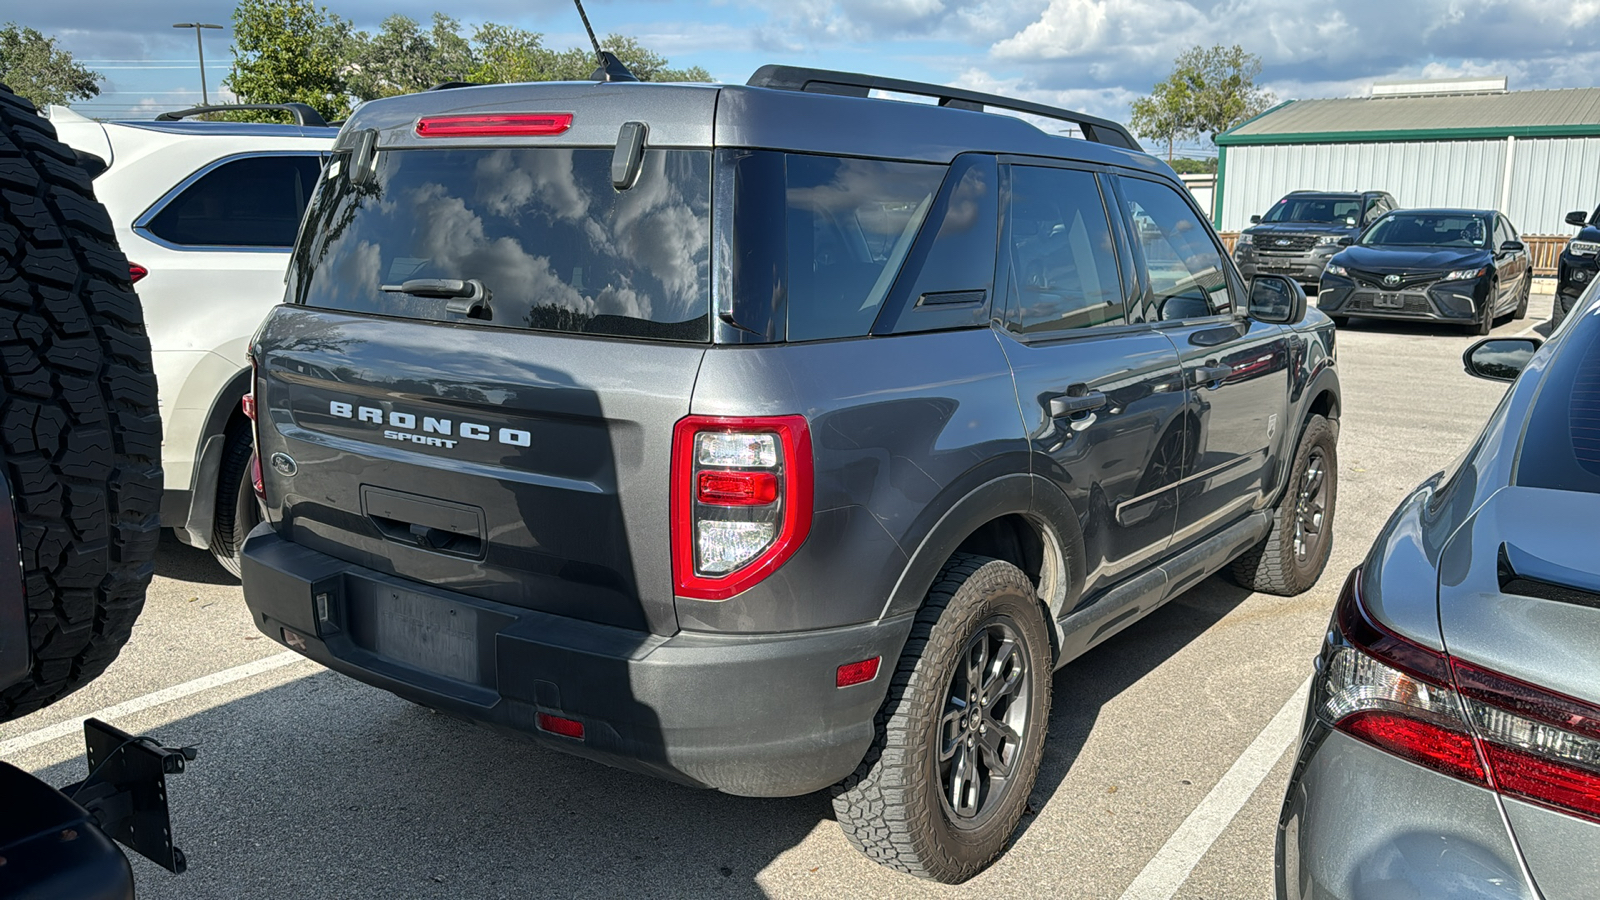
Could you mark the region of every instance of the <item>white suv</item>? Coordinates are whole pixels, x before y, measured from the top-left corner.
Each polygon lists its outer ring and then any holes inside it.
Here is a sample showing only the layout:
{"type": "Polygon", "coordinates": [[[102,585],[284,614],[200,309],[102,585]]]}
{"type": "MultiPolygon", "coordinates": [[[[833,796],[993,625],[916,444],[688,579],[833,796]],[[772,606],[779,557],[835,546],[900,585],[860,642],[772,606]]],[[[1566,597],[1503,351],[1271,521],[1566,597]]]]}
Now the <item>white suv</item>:
{"type": "Polygon", "coordinates": [[[96,122],[59,106],[48,113],[61,139],[80,154],[94,177],[95,193],[111,215],[145,311],[159,390],[165,481],[160,520],[188,545],[209,550],[237,576],[239,547],[261,515],[251,484],[252,431],[239,406],[251,382],[246,343],[268,311],[283,298],[285,268],[306,206],[337,132],[306,106],[295,109],[296,126],[182,120],[195,110],[166,115],[173,120],[96,122]]]}

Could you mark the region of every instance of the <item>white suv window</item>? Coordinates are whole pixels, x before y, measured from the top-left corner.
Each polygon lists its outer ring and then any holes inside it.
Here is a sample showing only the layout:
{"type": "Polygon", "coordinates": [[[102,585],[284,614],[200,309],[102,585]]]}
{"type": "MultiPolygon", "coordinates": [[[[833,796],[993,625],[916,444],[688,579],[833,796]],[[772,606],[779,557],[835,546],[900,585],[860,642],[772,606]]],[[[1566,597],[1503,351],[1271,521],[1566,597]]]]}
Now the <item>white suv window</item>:
{"type": "Polygon", "coordinates": [[[142,229],[165,243],[182,247],[235,247],[288,249],[293,245],[303,214],[321,168],[321,156],[314,154],[242,156],[224,162],[204,172],[170,198],[142,222],[142,229]]]}

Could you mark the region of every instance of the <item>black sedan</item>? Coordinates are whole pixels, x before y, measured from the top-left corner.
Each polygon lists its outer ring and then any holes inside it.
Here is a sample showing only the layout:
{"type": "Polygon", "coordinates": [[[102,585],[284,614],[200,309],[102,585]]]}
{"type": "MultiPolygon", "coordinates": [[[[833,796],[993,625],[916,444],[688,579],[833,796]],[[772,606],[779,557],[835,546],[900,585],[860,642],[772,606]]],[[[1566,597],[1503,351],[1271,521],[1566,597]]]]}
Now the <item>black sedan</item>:
{"type": "Polygon", "coordinates": [[[1488,334],[1496,318],[1509,313],[1520,319],[1526,315],[1532,279],[1531,260],[1518,234],[1504,214],[1486,210],[1424,209],[1391,212],[1376,221],[1330,260],[1320,282],[1318,307],[1341,327],[1352,316],[1455,321],[1470,325],[1477,334],[1488,334]]]}

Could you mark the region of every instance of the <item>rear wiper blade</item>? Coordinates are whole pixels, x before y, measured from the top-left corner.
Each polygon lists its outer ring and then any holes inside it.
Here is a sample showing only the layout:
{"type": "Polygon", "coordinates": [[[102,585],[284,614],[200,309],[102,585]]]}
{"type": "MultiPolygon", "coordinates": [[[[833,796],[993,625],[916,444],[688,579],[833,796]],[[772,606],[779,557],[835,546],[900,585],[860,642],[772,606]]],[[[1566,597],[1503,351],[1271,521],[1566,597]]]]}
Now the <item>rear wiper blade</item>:
{"type": "Polygon", "coordinates": [[[484,319],[493,318],[489,305],[491,295],[487,288],[478,279],[409,279],[398,285],[381,285],[381,290],[431,298],[445,298],[449,300],[445,307],[448,312],[484,319]]]}

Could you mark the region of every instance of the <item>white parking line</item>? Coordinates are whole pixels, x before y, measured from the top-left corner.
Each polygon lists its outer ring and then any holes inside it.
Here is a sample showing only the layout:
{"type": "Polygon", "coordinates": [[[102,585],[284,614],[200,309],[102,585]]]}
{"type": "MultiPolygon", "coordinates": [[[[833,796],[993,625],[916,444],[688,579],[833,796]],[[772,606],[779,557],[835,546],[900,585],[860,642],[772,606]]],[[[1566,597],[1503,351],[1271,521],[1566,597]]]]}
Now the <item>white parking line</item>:
{"type": "Polygon", "coordinates": [[[1121,900],[1170,900],[1186,880],[1191,872],[1253,794],[1282,755],[1296,739],[1311,681],[1308,677],[1144,868],[1121,896],[1121,900]]]}
{"type": "Polygon", "coordinates": [[[299,662],[312,662],[294,651],[285,651],[271,656],[198,678],[88,713],[0,742],[0,759],[26,749],[73,734],[81,734],[84,719],[93,718],[109,721],[284,667],[299,662]]]}

